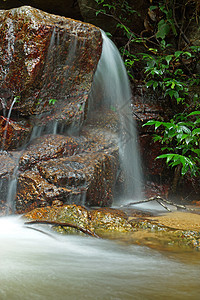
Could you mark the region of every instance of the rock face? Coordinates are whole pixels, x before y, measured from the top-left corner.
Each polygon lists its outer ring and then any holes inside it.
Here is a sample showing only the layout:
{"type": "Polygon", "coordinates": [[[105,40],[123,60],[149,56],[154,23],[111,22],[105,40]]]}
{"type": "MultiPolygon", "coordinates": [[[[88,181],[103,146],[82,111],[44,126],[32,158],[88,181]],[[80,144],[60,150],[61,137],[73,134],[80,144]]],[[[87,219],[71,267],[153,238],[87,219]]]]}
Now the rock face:
{"type": "Polygon", "coordinates": [[[56,201],[65,204],[73,203],[91,206],[111,206],[119,169],[118,146],[118,138],[116,134],[118,127],[118,118],[112,110],[109,114],[108,121],[106,115],[96,111],[94,119],[86,122],[89,93],[102,49],[102,39],[100,30],[94,26],[84,23],[49,14],[30,7],[22,7],[5,11],[0,11],[0,55],[0,114],[0,147],[5,150],[0,157],[0,163],[2,167],[0,175],[0,183],[6,187],[4,193],[0,192],[1,204],[6,207],[5,201],[12,187],[11,182],[14,174],[18,179],[16,190],[15,213],[23,213],[37,207],[43,207],[51,205],[56,201]],[[65,135],[55,134],[60,132],[65,135]],[[70,134],[74,134],[73,138],[70,134]]]}
{"type": "Polygon", "coordinates": [[[87,131],[85,127],[84,134],[80,138],[76,137],[67,137],[56,135],[49,135],[39,138],[31,145],[24,152],[19,162],[19,172],[16,203],[16,212],[21,213],[28,211],[36,207],[51,205],[56,199],[64,203],[73,203],[91,206],[110,206],[112,203],[119,165],[118,160],[118,150],[116,137],[111,134],[107,133],[108,139],[105,139],[105,133],[99,132],[99,138],[96,131],[92,136],[92,128],[88,137],[86,137],[87,131]]]}
{"type": "Polygon", "coordinates": [[[67,127],[71,124],[79,126],[83,121],[87,112],[87,101],[93,78],[101,52],[102,42],[100,30],[92,25],[49,14],[30,7],[20,7],[20,8],[0,11],[0,50],[1,54],[0,59],[0,93],[1,126],[0,132],[2,137],[5,131],[6,116],[11,112],[11,116],[7,120],[9,126],[7,132],[12,142],[7,139],[3,149],[14,148],[18,147],[17,138],[18,132],[25,132],[25,136],[22,140],[27,141],[26,136],[30,135],[33,128],[36,124],[46,126],[49,121],[60,123],[56,126],[63,126],[67,127]],[[26,130],[22,131],[24,125],[26,130]],[[16,144],[12,141],[16,140],[16,144]]]}

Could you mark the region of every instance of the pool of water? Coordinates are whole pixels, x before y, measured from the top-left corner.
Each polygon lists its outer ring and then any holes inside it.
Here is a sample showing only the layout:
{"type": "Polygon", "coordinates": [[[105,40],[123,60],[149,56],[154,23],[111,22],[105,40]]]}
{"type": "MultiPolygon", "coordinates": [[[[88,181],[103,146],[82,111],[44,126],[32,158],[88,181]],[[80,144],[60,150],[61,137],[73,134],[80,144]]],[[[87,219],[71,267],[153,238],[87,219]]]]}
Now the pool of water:
{"type": "Polygon", "coordinates": [[[48,299],[104,299],[136,299],[199,299],[200,287],[199,281],[200,273],[200,256],[198,252],[179,253],[173,252],[161,252],[141,246],[124,244],[112,241],[79,236],[49,236],[40,232],[24,227],[22,222],[16,217],[0,218],[0,300],[48,299]]]}

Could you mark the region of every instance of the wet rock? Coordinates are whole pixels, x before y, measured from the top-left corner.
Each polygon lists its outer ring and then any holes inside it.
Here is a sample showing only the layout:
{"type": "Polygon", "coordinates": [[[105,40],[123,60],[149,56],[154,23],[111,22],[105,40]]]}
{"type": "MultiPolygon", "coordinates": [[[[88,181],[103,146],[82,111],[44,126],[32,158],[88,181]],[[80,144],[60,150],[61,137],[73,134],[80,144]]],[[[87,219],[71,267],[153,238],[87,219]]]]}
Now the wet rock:
{"type": "Polygon", "coordinates": [[[131,232],[133,229],[132,225],[128,222],[126,215],[120,211],[115,209],[107,209],[101,210],[102,209],[98,209],[90,211],[91,225],[96,234],[100,236],[104,236],[109,235],[112,233],[124,233],[131,232]]]}
{"type": "Polygon", "coordinates": [[[78,138],[74,137],[58,135],[49,134],[36,139],[31,143],[23,153],[20,159],[19,166],[20,170],[24,171],[31,168],[39,162],[46,161],[57,158],[67,156],[71,156],[84,150],[86,141],[82,137],[78,138]]]}
{"type": "Polygon", "coordinates": [[[73,191],[63,187],[63,188],[55,186],[55,185],[50,183],[46,180],[36,171],[26,171],[20,174],[18,178],[17,189],[17,196],[15,201],[15,205],[16,213],[22,213],[27,212],[37,207],[41,207],[46,206],[50,204],[51,205],[54,200],[58,199],[62,201],[67,201],[67,199],[73,196],[73,191]]]}
{"type": "Polygon", "coordinates": [[[51,207],[39,208],[29,212],[23,216],[25,218],[31,221],[46,221],[57,223],[57,226],[54,227],[54,230],[61,233],[77,233],[81,231],[77,229],[80,227],[92,233],[102,237],[112,233],[121,233],[130,232],[133,230],[131,225],[129,224],[125,215],[121,212],[115,209],[109,210],[96,210],[88,211],[85,207],[81,206],[73,205],[65,205],[61,207],[51,207]],[[76,229],[69,227],[63,225],[68,223],[77,227],[76,229]]]}
{"type": "Polygon", "coordinates": [[[1,115],[0,120],[0,138],[1,136],[0,143],[0,148],[7,150],[15,148],[19,148],[20,146],[25,145],[28,140],[30,136],[30,130],[29,125],[18,122],[12,121],[14,120],[9,120],[1,115]]]}
{"type": "Polygon", "coordinates": [[[152,214],[141,212],[136,210],[129,212],[132,216],[127,217],[127,213],[117,209],[105,208],[101,208],[89,210],[82,206],[72,205],[62,205],[64,206],[39,208],[33,210],[23,216],[23,219],[36,223],[50,224],[56,232],[64,234],[78,234],[81,232],[97,237],[108,238],[122,241],[132,244],[144,245],[155,249],[176,251],[182,249],[190,251],[194,249],[196,250],[200,250],[200,231],[200,217],[198,214],[184,213],[171,213],[161,216],[153,216],[152,214]]]}
{"type": "Polygon", "coordinates": [[[50,205],[57,199],[65,204],[69,204],[73,203],[91,206],[111,206],[118,175],[119,164],[118,137],[110,131],[108,131],[91,123],[84,126],[80,132],[80,136],[73,137],[49,134],[41,137],[34,140],[23,153],[19,161],[19,171],[16,202],[16,213],[28,211],[35,207],[50,205]]]}
{"type": "Polygon", "coordinates": [[[75,155],[66,158],[52,159],[46,162],[37,163],[35,170],[22,172],[19,176],[17,189],[16,208],[16,212],[20,213],[31,210],[35,207],[45,206],[51,204],[56,199],[58,199],[64,203],[72,203],[97,206],[108,206],[112,203],[117,171],[117,163],[114,156],[101,153],[83,153],[85,154],[75,155]]]}
{"type": "Polygon", "coordinates": [[[16,166],[16,157],[13,155],[5,151],[0,151],[0,178],[3,178],[7,177],[7,178],[11,175],[12,175],[16,166]]]}
{"type": "Polygon", "coordinates": [[[28,128],[30,133],[36,124],[41,127],[46,127],[48,122],[57,122],[59,126],[70,126],[73,122],[73,127],[78,127],[83,121],[87,113],[87,101],[93,78],[101,53],[102,41],[101,33],[99,29],[91,25],[62,17],[49,14],[33,8],[24,6],[22,7],[0,12],[0,50],[1,54],[0,58],[1,102],[5,108],[3,113],[7,114],[12,105],[14,99],[18,99],[13,106],[11,115],[18,116],[15,121],[16,126],[18,123],[18,117],[29,119],[31,126],[28,128]],[[51,99],[54,99],[54,105],[51,104],[51,99]]]}

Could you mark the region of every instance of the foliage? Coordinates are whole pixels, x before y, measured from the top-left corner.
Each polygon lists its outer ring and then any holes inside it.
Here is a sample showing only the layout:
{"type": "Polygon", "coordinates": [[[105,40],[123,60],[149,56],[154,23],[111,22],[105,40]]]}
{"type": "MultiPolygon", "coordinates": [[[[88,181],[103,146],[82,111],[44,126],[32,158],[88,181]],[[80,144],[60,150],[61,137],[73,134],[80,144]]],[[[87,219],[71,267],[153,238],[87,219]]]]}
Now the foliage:
{"type": "Polygon", "coordinates": [[[49,102],[50,105],[54,105],[56,103],[57,99],[50,99],[49,102]]]}
{"type": "Polygon", "coordinates": [[[157,157],[166,159],[166,163],[171,167],[181,166],[181,174],[184,175],[189,171],[195,176],[199,173],[200,167],[200,155],[199,144],[200,140],[199,117],[200,113],[199,108],[199,95],[190,93],[191,87],[200,85],[200,77],[197,73],[197,65],[199,62],[200,46],[193,45],[188,39],[185,33],[191,21],[199,21],[198,10],[198,1],[195,2],[183,0],[179,3],[174,0],[150,1],[151,5],[148,11],[148,21],[144,31],[139,36],[130,29],[128,21],[131,15],[136,13],[126,1],[94,0],[99,4],[100,8],[96,14],[103,13],[117,20],[117,28],[121,30],[126,38],[126,43],[120,49],[122,55],[130,78],[134,81],[134,67],[139,63],[142,67],[141,78],[146,87],[154,91],[160,99],[168,99],[175,106],[179,105],[179,111],[183,108],[183,114],[175,114],[173,118],[169,121],[161,121],[153,120],[149,121],[144,125],[155,126],[155,141],[160,141],[163,146],[161,150],[165,152],[157,157]],[[142,53],[136,54],[131,51],[134,47],[135,43],[139,43],[145,46],[146,51],[142,53]],[[121,4],[122,10],[118,11],[121,4]],[[190,15],[186,15],[189,10],[190,15]]]}
{"type": "Polygon", "coordinates": [[[174,167],[181,164],[181,174],[184,175],[190,170],[192,177],[200,173],[198,166],[200,162],[200,127],[199,129],[200,121],[200,111],[195,111],[185,116],[181,115],[177,115],[172,119],[168,122],[164,122],[152,120],[148,121],[144,126],[149,125],[154,125],[157,132],[161,127],[160,133],[154,135],[154,141],[160,141],[164,146],[161,150],[170,153],[166,153],[158,156],[157,158],[164,158],[169,166],[174,167]]]}
{"type": "Polygon", "coordinates": [[[167,54],[167,46],[161,54],[157,54],[157,49],[150,48],[151,53],[145,53],[141,54],[143,60],[146,64],[145,69],[146,78],[145,79],[147,88],[151,87],[154,90],[158,90],[163,98],[168,98],[175,101],[177,103],[185,103],[187,98],[189,89],[193,85],[198,85],[200,82],[200,77],[193,75],[194,69],[197,64],[200,47],[196,46],[188,46],[186,51],[176,51],[173,53],[167,54]],[[190,63],[190,66],[187,66],[187,71],[184,62],[190,63]]]}

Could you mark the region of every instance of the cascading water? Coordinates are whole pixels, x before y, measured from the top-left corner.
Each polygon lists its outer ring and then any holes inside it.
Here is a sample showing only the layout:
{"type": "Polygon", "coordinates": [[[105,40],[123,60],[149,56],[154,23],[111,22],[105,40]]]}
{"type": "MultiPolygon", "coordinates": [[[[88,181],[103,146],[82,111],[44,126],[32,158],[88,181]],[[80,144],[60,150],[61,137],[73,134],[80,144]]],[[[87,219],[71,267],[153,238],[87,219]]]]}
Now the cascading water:
{"type": "MultiPolygon", "coordinates": [[[[140,159],[137,142],[137,133],[135,127],[134,120],[131,111],[131,92],[127,75],[122,59],[116,47],[102,30],[103,44],[102,53],[94,77],[91,92],[89,98],[89,115],[99,108],[95,106],[96,101],[105,110],[110,109],[115,111],[119,118],[119,130],[118,134],[119,138],[119,151],[121,163],[121,168],[125,176],[126,187],[126,191],[123,196],[130,199],[142,198],[142,180],[140,159]],[[97,101],[96,100],[100,95],[100,99],[97,101]]],[[[45,134],[73,134],[73,128],[69,129],[70,128],[60,125],[56,120],[48,123],[44,126],[34,126],[29,142],[45,134]]],[[[15,198],[17,179],[16,180],[18,167],[16,166],[15,170],[9,181],[7,197],[7,202],[9,207],[13,207],[12,204],[15,198]]],[[[73,65],[75,58],[75,53],[81,45],[77,46],[76,38],[72,39],[70,48],[65,63],[73,65]]],[[[60,43],[59,33],[54,30],[52,33],[49,49],[47,56],[47,61],[52,60],[52,48],[60,43]]],[[[48,63],[45,72],[47,74],[46,82],[48,83],[50,80],[52,67],[59,68],[59,56],[53,59],[57,64],[54,66],[48,63]]],[[[7,118],[8,122],[9,122],[12,110],[17,98],[14,98],[9,110],[7,118]]],[[[7,127],[4,133],[4,143],[7,135],[7,127]]],[[[80,129],[81,123],[79,123],[78,129],[77,126],[75,131],[80,129]]],[[[65,76],[69,77],[69,68],[65,76]]]]}
{"type": "MultiPolygon", "coordinates": [[[[17,156],[16,154],[15,160],[16,166],[13,171],[13,174],[9,176],[7,186],[6,205],[6,213],[7,215],[14,212],[14,201],[16,193],[17,183],[17,177],[18,165],[20,157],[20,154],[18,154],[17,156]]],[[[14,98],[9,109],[8,114],[6,120],[6,124],[5,124],[3,137],[2,146],[1,152],[4,153],[4,149],[6,141],[7,133],[10,120],[13,108],[18,98],[16,97],[14,97],[14,98]]],[[[0,188],[0,196],[1,194],[2,188],[1,190],[0,188]]],[[[2,194],[3,195],[5,195],[4,191],[2,194]]],[[[0,199],[3,197],[1,195],[0,199]]]]}
{"type": "Polygon", "coordinates": [[[131,100],[132,96],[128,78],[124,64],[118,50],[114,44],[106,35],[102,30],[103,44],[102,54],[94,77],[91,94],[90,95],[90,115],[98,108],[95,103],[98,102],[103,109],[110,109],[115,110],[118,115],[120,120],[119,133],[119,146],[121,163],[121,167],[125,175],[125,180],[127,188],[126,197],[131,198],[141,199],[142,195],[142,177],[141,164],[137,140],[137,135],[135,123],[131,111],[131,100]],[[101,95],[98,101],[99,95],[101,95]]]}

